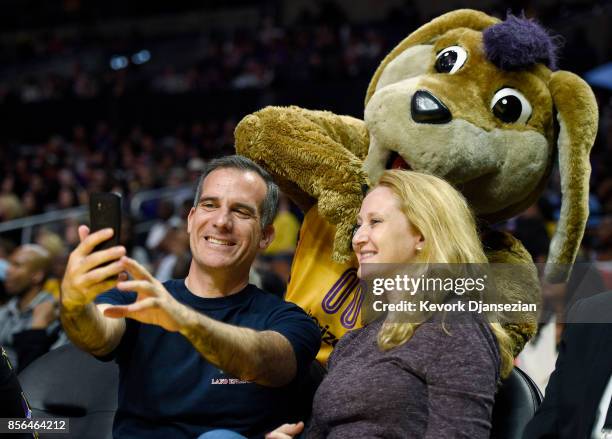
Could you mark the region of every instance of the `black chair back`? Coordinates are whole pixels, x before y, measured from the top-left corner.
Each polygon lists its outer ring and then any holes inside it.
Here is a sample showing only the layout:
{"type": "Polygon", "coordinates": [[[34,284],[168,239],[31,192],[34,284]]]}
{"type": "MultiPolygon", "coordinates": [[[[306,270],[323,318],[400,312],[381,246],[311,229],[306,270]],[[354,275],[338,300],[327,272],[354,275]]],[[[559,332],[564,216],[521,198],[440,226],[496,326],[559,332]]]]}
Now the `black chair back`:
{"type": "Polygon", "coordinates": [[[542,400],[542,394],[537,386],[526,373],[517,367],[515,367],[509,377],[504,380],[497,394],[496,394],[492,417],[492,424],[491,439],[521,439],[526,425],[534,415],[542,400]]]}
{"type": "Polygon", "coordinates": [[[118,379],[118,366],[113,362],[105,362],[99,361],[70,343],[47,353],[33,362],[20,373],[18,377],[32,410],[33,417],[62,417],[69,418],[69,434],[45,434],[41,437],[65,439],[69,438],[112,439],[112,425],[117,405],[118,379]]]}

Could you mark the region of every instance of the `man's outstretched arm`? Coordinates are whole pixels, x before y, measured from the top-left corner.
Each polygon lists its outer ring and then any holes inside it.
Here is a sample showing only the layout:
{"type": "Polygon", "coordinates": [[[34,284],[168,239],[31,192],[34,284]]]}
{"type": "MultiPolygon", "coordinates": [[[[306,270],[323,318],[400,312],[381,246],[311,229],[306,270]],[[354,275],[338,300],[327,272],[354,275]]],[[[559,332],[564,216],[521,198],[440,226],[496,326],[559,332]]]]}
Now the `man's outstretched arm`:
{"type": "Polygon", "coordinates": [[[272,331],[256,331],[249,328],[239,327],[220,322],[189,309],[185,314],[184,323],[179,330],[210,363],[237,377],[263,385],[275,387],[287,384],[294,378],[297,370],[297,363],[293,348],[288,340],[278,332],[272,331]]]}
{"type": "Polygon", "coordinates": [[[123,256],[121,260],[126,271],[132,276],[133,280],[121,282],[116,286],[122,291],[134,291],[138,294],[136,302],[129,305],[111,306],[105,310],[104,316],[119,318],[128,317],[145,323],[158,325],[171,332],[179,332],[186,337],[207,361],[238,378],[273,387],[285,385],[293,379],[297,370],[297,360],[291,343],[280,333],[273,331],[257,331],[220,322],[199,313],[175,300],[159,281],[154,278],[146,269],[132,259],[123,256]]]}

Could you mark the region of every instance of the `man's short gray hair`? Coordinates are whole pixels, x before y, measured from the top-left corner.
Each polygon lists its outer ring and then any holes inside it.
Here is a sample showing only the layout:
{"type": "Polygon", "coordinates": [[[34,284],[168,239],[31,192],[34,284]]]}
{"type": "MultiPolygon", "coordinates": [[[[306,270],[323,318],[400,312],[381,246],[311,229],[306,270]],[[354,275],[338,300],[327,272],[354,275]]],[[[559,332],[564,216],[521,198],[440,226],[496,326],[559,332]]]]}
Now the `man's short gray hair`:
{"type": "Polygon", "coordinates": [[[257,173],[264,181],[266,185],[266,195],[260,207],[261,219],[261,224],[262,228],[266,227],[272,223],[278,211],[279,197],[279,188],[273,180],[270,174],[253,161],[245,157],[238,155],[231,155],[214,159],[207,163],[203,172],[199,178],[196,189],[194,201],[194,207],[197,207],[200,199],[204,180],[210,173],[218,169],[235,169],[257,173]]]}

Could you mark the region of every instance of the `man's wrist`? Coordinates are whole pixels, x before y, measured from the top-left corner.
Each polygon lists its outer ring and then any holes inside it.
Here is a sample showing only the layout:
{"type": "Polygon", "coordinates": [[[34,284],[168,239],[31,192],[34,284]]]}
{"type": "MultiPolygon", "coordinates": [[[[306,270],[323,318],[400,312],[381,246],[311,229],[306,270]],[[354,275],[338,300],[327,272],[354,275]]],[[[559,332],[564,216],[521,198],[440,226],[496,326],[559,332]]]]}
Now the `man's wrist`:
{"type": "Polygon", "coordinates": [[[64,300],[60,300],[60,315],[69,317],[82,314],[85,310],[87,306],[82,304],[72,303],[68,302],[67,304],[64,300]]]}
{"type": "Polygon", "coordinates": [[[201,319],[198,317],[202,317],[200,314],[183,304],[176,302],[177,310],[177,314],[178,332],[186,337],[190,334],[197,328],[201,326],[201,319]]]}

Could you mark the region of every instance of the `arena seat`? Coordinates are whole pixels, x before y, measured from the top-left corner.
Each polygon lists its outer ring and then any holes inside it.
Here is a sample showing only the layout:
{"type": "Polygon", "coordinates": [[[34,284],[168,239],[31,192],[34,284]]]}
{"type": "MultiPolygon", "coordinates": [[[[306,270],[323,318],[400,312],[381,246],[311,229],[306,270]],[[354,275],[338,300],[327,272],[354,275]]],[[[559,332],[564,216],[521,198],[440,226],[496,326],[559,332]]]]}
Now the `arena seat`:
{"type": "Polygon", "coordinates": [[[495,402],[493,410],[491,439],[521,439],[526,425],[534,415],[542,400],[542,394],[537,386],[526,373],[519,368],[515,367],[508,378],[504,380],[495,397],[495,402]]]}
{"type": "Polygon", "coordinates": [[[70,343],[49,352],[36,360],[23,370],[18,377],[32,410],[33,417],[56,417],[69,418],[69,434],[45,434],[41,437],[65,439],[69,437],[95,439],[112,439],[112,424],[117,405],[117,396],[119,375],[116,363],[99,361],[70,343]]]}

